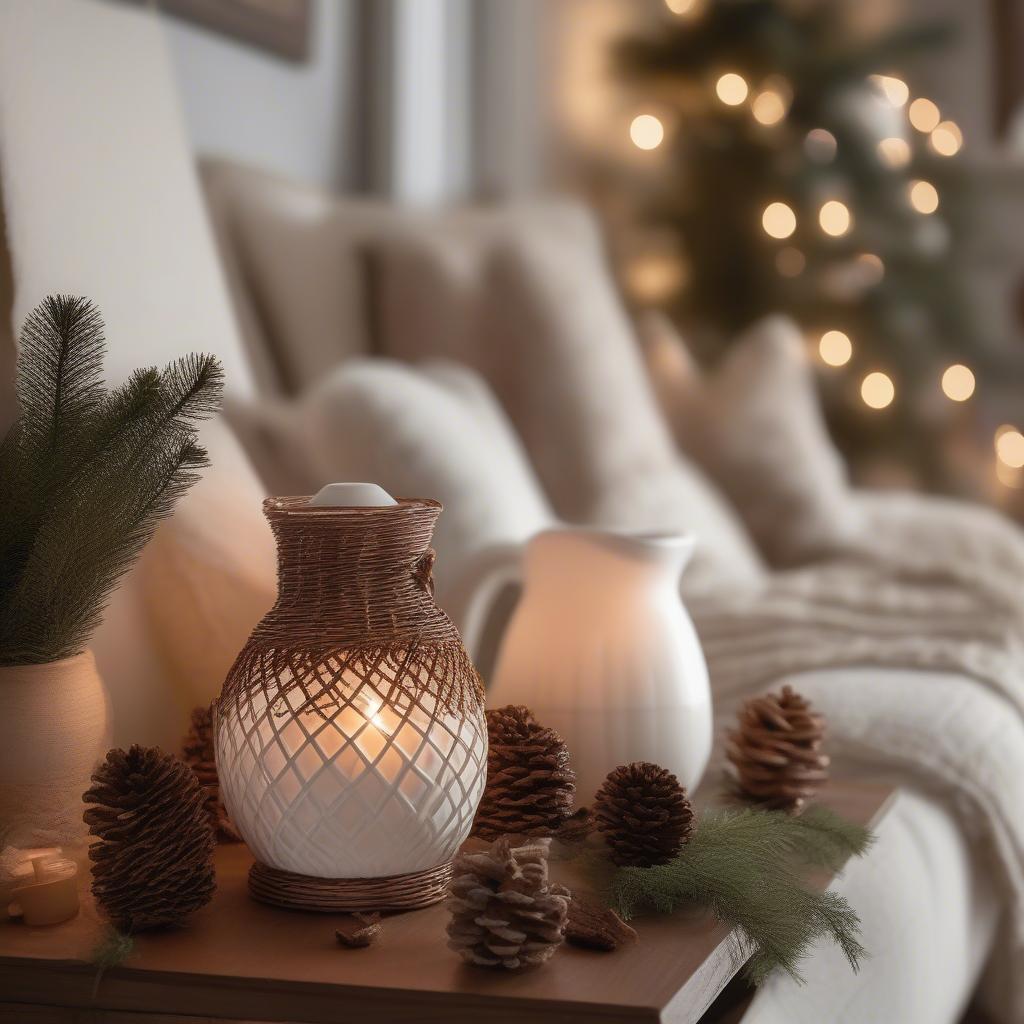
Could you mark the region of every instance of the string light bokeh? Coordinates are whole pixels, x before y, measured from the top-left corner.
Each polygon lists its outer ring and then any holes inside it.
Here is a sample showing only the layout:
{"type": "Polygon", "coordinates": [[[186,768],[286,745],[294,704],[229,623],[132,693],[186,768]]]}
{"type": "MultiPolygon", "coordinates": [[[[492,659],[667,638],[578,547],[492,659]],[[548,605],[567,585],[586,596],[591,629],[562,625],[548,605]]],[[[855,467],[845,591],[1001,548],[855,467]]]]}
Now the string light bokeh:
{"type": "Polygon", "coordinates": [[[823,333],[819,342],[819,354],[823,362],[832,367],[840,367],[846,365],[851,360],[853,352],[852,342],[847,334],[841,331],[833,329],[823,333]]]}
{"type": "Polygon", "coordinates": [[[745,79],[737,73],[730,72],[722,75],[718,78],[715,87],[716,94],[722,103],[731,106],[739,106],[746,100],[749,93],[749,87],[745,79]]]}
{"type": "MultiPolygon", "coordinates": [[[[895,172],[906,169],[914,159],[914,152],[906,128],[924,135],[930,152],[940,158],[955,158],[965,146],[962,131],[928,96],[913,96],[907,81],[892,72],[867,75],[866,81],[894,112],[896,119],[891,130],[874,145],[880,165],[895,172]]],[[[765,235],[774,242],[789,242],[778,247],[772,258],[779,279],[794,280],[807,274],[807,257],[797,242],[808,224],[816,224],[825,235],[839,240],[855,231],[855,212],[840,198],[824,198],[814,210],[802,209],[787,199],[764,196],[759,223],[765,235]]],[[[712,78],[708,92],[714,101],[731,108],[746,108],[759,129],[776,130],[786,121],[792,94],[789,84],[776,75],[760,81],[740,69],[729,69],[712,78]]],[[[1024,487],[1024,435],[1016,425],[1005,424],[994,433],[996,476],[1007,487],[1024,487]]],[[[822,364],[834,371],[847,372],[858,362],[855,347],[847,331],[827,326],[817,332],[817,352],[822,364]]],[[[974,370],[963,362],[936,369],[938,380],[937,390],[951,403],[963,404],[975,396],[978,384],[974,370]]],[[[899,400],[892,373],[877,369],[862,375],[857,391],[864,406],[872,410],[884,410],[899,400]]],[[[647,295],[662,294],[681,278],[664,259],[638,264],[634,280],[647,295]]],[[[835,161],[839,144],[833,132],[823,127],[808,130],[803,139],[803,153],[813,163],[824,166],[835,161]]],[[[918,177],[907,183],[907,203],[913,211],[927,218],[938,212],[942,203],[939,190],[932,181],[918,177]]],[[[635,146],[646,151],[658,148],[666,137],[666,126],[652,113],[635,116],[628,131],[635,146]]],[[[860,288],[876,287],[884,280],[886,267],[877,253],[863,252],[849,257],[860,288]]],[[[695,19],[707,5],[707,0],[664,0],[666,8],[675,15],[695,19]]],[[[931,239],[942,237],[932,232],[931,239]]]]}

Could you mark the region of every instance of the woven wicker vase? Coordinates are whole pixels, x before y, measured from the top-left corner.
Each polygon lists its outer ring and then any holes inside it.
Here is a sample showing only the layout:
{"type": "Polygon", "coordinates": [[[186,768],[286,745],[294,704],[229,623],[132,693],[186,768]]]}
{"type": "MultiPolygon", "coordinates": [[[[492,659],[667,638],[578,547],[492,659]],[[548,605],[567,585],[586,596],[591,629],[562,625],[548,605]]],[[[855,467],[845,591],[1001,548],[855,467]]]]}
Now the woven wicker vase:
{"type": "Polygon", "coordinates": [[[427,500],[401,500],[394,506],[359,508],[314,507],[304,498],[276,498],[263,503],[278,545],[278,602],[255,629],[229,673],[217,705],[215,742],[222,795],[231,817],[257,859],[249,878],[252,895],[267,902],[315,910],[400,909],[427,905],[443,897],[456,851],[468,835],[485,782],[487,745],[481,685],[454,625],[432,600],[430,537],[442,506],[427,500]]]}

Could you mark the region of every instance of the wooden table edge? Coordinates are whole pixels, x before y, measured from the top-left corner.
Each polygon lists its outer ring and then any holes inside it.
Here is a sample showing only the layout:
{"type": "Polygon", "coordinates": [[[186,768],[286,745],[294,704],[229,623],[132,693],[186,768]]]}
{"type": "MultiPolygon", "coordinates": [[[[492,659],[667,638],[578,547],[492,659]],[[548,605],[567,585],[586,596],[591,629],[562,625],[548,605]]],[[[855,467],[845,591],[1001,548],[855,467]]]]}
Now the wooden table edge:
{"type": "MultiPolygon", "coordinates": [[[[388,1012],[387,1022],[459,1021],[502,1022],[528,1019],[534,1024],[605,1020],[641,1024],[698,1021],[742,967],[730,950],[733,933],[729,930],[701,966],[668,999],[650,994],[651,1005],[591,1002],[491,990],[487,993],[355,984],[351,982],[222,974],[128,966],[105,971],[96,998],[92,997],[97,968],[82,959],[50,959],[0,954],[0,1005],[31,1004],[92,1013],[145,1013],[195,1016],[198,1020],[253,1020],[254,1006],[263,1014],[258,1020],[308,1024],[341,1024],[350,1020],[362,1022],[368,1012],[388,1012]],[[155,1011],[155,996],[160,998],[160,1009],[155,1011]]],[[[883,783],[868,781],[856,784],[860,790],[886,791],[866,823],[871,829],[887,814],[900,790],[883,783]]],[[[846,866],[823,875],[822,887],[828,887],[846,866]]]]}
{"type": "Polygon", "coordinates": [[[570,1002],[525,996],[420,990],[321,982],[233,977],[116,966],[104,972],[95,998],[92,993],[98,969],[87,963],[72,959],[28,961],[22,958],[0,956],[0,1006],[13,1002],[89,1012],[118,1012],[153,1013],[152,991],[163,990],[168,996],[158,1013],[196,1016],[204,1020],[251,1020],[254,1000],[266,1001],[266,1010],[272,1014],[258,1020],[326,1024],[339,1024],[350,1019],[362,1023],[367,1013],[386,1011],[388,1023],[429,1021],[436,1010],[438,1021],[476,1021],[529,1019],[537,1024],[601,1020],[655,1024],[661,1019],[658,1007],[618,1006],[580,1001],[570,1002]],[[237,1010],[230,1005],[239,992],[246,993],[245,1007],[237,1010]],[[407,1004],[409,1016],[390,1016],[397,1004],[407,1004]],[[302,999],[301,1018],[296,1017],[294,1002],[302,999]],[[142,999],[135,990],[146,990],[147,997],[142,999]]]}

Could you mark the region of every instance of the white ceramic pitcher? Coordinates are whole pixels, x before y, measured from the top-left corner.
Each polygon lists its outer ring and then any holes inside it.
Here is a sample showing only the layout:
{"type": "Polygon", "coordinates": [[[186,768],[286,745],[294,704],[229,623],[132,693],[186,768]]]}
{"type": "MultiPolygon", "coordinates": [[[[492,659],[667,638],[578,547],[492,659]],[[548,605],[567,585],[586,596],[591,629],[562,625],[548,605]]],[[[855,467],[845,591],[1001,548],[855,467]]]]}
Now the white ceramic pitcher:
{"type": "Polygon", "coordinates": [[[607,773],[619,764],[646,759],[668,768],[692,791],[706,767],[712,740],[712,714],[707,669],[692,622],[681,601],[678,580],[695,546],[693,537],[675,534],[622,534],[582,528],[557,528],[538,533],[523,549],[507,548],[493,551],[477,562],[472,588],[449,607],[471,654],[476,657],[490,606],[504,585],[520,578],[524,589],[502,640],[487,697],[489,707],[521,703],[531,708],[540,722],[557,730],[567,742],[577,774],[578,802],[588,804],[607,773]]]}

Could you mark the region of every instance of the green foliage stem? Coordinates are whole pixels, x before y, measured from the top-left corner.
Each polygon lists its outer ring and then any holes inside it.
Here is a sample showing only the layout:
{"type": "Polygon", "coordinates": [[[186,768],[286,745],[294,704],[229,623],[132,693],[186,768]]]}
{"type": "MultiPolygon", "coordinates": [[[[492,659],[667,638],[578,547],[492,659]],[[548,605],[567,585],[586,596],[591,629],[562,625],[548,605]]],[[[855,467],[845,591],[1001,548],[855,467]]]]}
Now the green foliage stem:
{"type": "Polygon", "coordinates": [[[27,317],[22,331],[16,381],[19,416],[0,446],[0,665],[44,663],[72,656],[84,650],[120,577],[130,568],[160,520],[168,515],[208,461],[197,441],[197,423],[218,411],[222,387],[222,369],[212,356],[191,354],[164,367],[136,370],[122,386],[109,392],[100,383],[105,345],[99,311],[84,297],[49,296],[27,317]]]}
{"type": "Polygon", "coordinates": [[[90,961],[97,969],[92,995],[96,998],[103,977],[107,971],[124,963],[130,956],[134,949],[134,940],[130,935],[124,934],[110,926],[104,933],[99,941],[90,954],[90,961]]]}
{"type": "Polygon", "coordinates": [[[859,919],[844,898],[833,892],[814,892],[804,882],[807,867],[838,869],[848,857],[865,853],[874,838],[868,830],[844,820],[824,808],[812,808],[800,816],[757,810],[719,810],[705,813],[689,843],[671,863],[659,867],[618,869],[608,884],[608,902],[627,920],[643,909],[668,914],[687,904],[707,907],[716,918],[737,928],[736,959],[747,961],[746,974],[757,985],[778,967],[800,981],[799,965],[814,939],[827,936],[838,944],[854,971],[866,953],[859,940],[859,919]]]}

